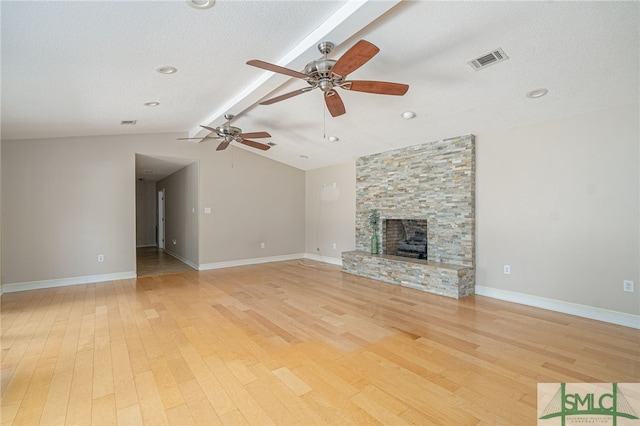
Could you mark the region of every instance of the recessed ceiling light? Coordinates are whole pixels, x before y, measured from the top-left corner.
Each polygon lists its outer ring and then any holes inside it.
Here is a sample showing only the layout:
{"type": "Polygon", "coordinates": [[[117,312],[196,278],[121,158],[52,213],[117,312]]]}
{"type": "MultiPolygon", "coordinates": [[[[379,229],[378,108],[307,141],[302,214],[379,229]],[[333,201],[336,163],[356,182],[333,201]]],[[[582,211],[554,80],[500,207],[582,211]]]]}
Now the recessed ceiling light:
{"type": "Polygon", "coordinates": [[[415,118],[416,116],[415,112],[411,111],[406,111],[401,114],[403,118],[408,120],[409,119],[415,118]]]}
{"type": "Polygon", "coordinates": [[[545,88],[539,88],[541,89],[536,89],[531,91],[526,94],[527,97],[532,98],[539,98],[545,96],[548,92],[549,91],[545,88]]]}
{"type": "Polygon", "coordinates": [[[159,67],[155,70],[159,73],[166,74],[173,74],[177,72],[177,70],[175,67],[169,66],[162,66],[160,67],[159,67]]]}
{"type": "Polygon", "coordinates": [[[303,159],[307,159],[310,158],[306,155],[300,155],[300,158],[303,159]]]}
{"type": "Polygon", "coordinates": [[[215,3],[215,0],[185,0],[190,7],[201,10],[212,8],[215,3]]]}
{"type": "Polygon", "coordinates": [[[145,106],[154,107],[160,105],[160,103],[155,101],[151,101],[153,102],[148,102],[144,103],[145,106]]]}
{"type": "Polygon", "coordinates": [[[330,142],[335,142],[339,141],[339,138],[335,136],[329,136],[328,139],[330,142]]]}
{"type": "Polygon", "coordinates": [[[143,172],[144,174],[149,175],[153,174],[155,172],[148,170],[147,170],[143,172]]]}

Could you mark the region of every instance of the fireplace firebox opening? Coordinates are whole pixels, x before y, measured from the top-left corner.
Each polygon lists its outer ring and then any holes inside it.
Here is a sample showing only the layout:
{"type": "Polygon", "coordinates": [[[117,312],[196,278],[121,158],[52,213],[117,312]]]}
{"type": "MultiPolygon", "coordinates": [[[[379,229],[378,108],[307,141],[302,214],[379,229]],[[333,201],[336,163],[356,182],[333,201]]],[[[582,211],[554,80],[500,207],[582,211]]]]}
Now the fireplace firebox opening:
{"type": "Polygon", "coordinates": [[[383,239],[385,242],[384,249],[384,254],[427,260],[427,248],[428,244],[427,237],[427,220],[421,219],[385,219],[383,229],[383,239]]]}

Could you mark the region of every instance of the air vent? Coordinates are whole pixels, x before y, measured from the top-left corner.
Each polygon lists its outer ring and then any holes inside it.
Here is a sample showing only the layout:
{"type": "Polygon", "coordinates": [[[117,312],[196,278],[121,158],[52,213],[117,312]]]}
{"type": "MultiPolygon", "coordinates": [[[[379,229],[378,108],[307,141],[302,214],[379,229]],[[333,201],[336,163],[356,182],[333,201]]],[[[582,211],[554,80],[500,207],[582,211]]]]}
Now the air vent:
{"type": "Polygon", "coordinates": [[[485,68],[491,65],[510,59],[505,53],[502,48],[500,48],[488,53],[480,56],[467,62],[473,69],[477,71],[485,68]]]}
{"type": "Polygon", "coordinates": [[[123,120],[122,122],[121,120],[121,125],[135,125],[137,121],[138,120],[123,120]]]}

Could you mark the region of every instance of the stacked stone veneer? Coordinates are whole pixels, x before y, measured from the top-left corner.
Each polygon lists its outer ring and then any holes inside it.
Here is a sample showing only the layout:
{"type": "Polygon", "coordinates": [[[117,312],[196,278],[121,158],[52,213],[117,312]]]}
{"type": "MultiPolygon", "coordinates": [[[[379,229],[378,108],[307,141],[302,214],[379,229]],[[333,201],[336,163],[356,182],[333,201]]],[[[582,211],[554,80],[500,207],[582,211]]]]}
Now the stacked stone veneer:
{"type": "Polygon", "coordinates": [[[466,135],[358,158],[356,165],[356,251],[343,253],[343,271],[453,297],[463,297],[474,293],[475,283],[475,143],[473,135],[466,135]],[[388,219],[427,219],[427,261],[388,256],[385,252],[384,221],[388,219]],[[368,224],[368,217],[371,209],[377,209],[382,217],[378,232],[382,237],[380,255],[370,255],[370,242],[372,231],[368,224]],[[443,286],[450,288],[443,291],[443,286]]]}

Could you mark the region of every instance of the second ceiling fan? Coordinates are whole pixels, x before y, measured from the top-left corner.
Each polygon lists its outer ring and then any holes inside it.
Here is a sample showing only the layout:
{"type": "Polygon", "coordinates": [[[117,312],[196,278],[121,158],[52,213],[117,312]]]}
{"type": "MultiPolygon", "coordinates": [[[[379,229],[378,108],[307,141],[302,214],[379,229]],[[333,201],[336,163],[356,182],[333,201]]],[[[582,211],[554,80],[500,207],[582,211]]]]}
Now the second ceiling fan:
{"type": "Polygon", "coordinates": [[[335,88],[346,90],[370,93],[401,96],[405,94],[410,86],[406,84],[366,80],[346,80],[347,75],[359,68],[379,52],[379,48],[365,40],[360,40],[353,46],[338,60],[327,59],[327,54],[333,50],[335,44],[328,42],[323,42],[318,45],[318,50],[325,55],[323,59],[313,61],[306,65],[303,73],[259,60],[248,60],[247,64],[256,67],[305,80],[311,86],[303,88],[260,102],[261,105],[269,105],[315,89],[320,88],[323,93],[326,105],[331,115],[335,117],[345,114],[346,110],[343,101],[335,88]]]}
{"type": "Polygon", "coordinates": [[[207,136],[200,138],[178,138],[178,140],[199,140],[201,141],[205,139],[223,139],[216,149],[218,151],[226,149],[231,142],[236,142],[262,150],[268,150],[272,146],[247,139],[248,138],[268,138],[272,136],[268,133],[263,131],[259,132],[243,133],[241,129],[230,125],[231,120],[236,116],[229,114],[225,114],[224,116],[227,121],[224,125],[219,126],[215,128],[202,125],[199,126],[210,131],[217,136],[207,136]]]}

